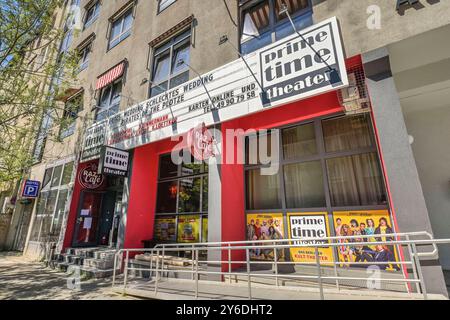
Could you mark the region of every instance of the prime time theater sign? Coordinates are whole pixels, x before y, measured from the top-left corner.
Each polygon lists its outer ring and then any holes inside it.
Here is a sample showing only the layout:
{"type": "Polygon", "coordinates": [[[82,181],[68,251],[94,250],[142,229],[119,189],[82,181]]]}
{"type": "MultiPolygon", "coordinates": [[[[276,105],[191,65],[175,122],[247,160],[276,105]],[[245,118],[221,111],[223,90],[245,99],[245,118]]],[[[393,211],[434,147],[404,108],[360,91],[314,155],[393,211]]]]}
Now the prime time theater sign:
{"type": "Polygon", "coordinates": [[[303,99],[347,86],[348,82],[340,34],[337,19],[334,17],[301,31],[302,36],[295,34],[245,56],[249,69],[241,58],[166,92],[125,110],[87,129],[83,148],[82,161],[99,158],[101,146],[105,145],[124,150],[128,150],[146,144],[173,136],[184,134],[201,123],[208,126],[303,99]]]}

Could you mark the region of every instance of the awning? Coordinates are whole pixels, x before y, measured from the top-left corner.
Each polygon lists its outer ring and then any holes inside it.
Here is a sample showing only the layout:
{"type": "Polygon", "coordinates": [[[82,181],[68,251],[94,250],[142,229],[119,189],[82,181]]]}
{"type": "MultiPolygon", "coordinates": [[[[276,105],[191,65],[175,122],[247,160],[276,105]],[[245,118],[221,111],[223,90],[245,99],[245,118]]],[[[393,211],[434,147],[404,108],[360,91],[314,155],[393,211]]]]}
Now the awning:
{"type": "Polygon", "coordinates": [[[123,75],[125,67],[125,61],[123,61],[99,77],[97,81],[96,90],[102,89],[104,87],[108,85],[123,75]]]}

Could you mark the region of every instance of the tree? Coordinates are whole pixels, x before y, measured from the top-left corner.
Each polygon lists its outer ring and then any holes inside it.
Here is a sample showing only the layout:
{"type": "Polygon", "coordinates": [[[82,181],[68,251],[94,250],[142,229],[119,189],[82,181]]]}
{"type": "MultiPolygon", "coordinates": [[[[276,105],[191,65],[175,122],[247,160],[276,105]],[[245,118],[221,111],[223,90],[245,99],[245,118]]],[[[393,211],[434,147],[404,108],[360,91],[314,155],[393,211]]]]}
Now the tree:
{"type": "Polygon", "coordinates": [[[46,139],[55,139],[55,132],[49,124],[56,126],[62,125],[64,108],[58,100],[73,84],[75,79],[78,56],[76,52],[68,50],[67,38],[73,35],[71,25],[70,13],[65,6],[66,0],[0,0],[0,191],[3,184],[8,184],[21,178],[26,170],[33,164],[33,150],[36,143],[36,137],[43,132],[48,135],[46,139]],[[57,18],[62,15],[66,16],[62,19],[57,18]]]}

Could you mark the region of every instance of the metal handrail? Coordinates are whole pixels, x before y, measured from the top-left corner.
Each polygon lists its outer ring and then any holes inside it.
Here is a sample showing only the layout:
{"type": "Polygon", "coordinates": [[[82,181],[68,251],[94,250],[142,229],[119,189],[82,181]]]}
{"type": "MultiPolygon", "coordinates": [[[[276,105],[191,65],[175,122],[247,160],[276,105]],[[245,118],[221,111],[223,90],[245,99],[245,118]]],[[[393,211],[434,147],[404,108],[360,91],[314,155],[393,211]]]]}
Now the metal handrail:
{"type": "MultiPolygon", "coordinates": [[[[427,294],[420,263],[420,258],[429,258],[437,255],[437,244],[450,244],[450,239],[434,239],[430,233],[424,231],[420,232],[380,234],[332,237],[309,239],[312,243],[299,243],[303,239],[284,239],[272,240],[238,241],[185,244],[162,244],[150,249],[135,248],[118,250],[114,259],[113,287],[115,286],[117,265],[119,259],[125,254],[123,294],[126,294],[128,275],[129,270],[150,272],[150,276],[155,275],[155,295],[158,291],[159,281],[164,275],[164,267],[170,265],[164,261],[166,253],[192,252],[191,258],[182,260],[184,262],[190,261],[192,268],[188,269],[171,269],[172,272],[192,274],[192,279],[195,283],[195,295],[198,299],[198,288],[201,275],[213,275],[228,276],[231,283],[231,276],[247,275],[249,299],[252,299],[252,278],[263,277],[274,277],[276,286],[279,286],[279,280],[278,265],[316,265],[317,275],[283,274],[283,278],[317,280],[321,299],[324,299],[323,280],[332,280],[336,281],[336,289],[341,290],[339,281],[348,280],[359,280],[368,281],[369,277],[343,277],[337,271],[337,267],[341,265],[375,266],[380,265],[395,265],[403,267],[403,278],[379,278],[370,277],[372,281],[399,283],[404,283],[409,293],[411,293],[410,284],[415,284],[416,292],[421,293],[426,300],[427,294]],[[373,246],[375,245],[384,245],[402,247],[407,245],[409,260],[393,261],[375,261],[353,262],[331,261],[321,262],[318,249],[326,247],[358,246],[373,246]],[[315,261],[308,262],[278,261],[277,250],[303,247],[308,248],[314,248],[315,261]],[[129,254],[138,252],[150,253],[150,268],[137,268],[129,266],[129,254]],[[273,250],[274,259],[269,261],[251,260],[250,251],[256,249],[273,250]],[[199,258],[200,252],[221,251],[228,251],[228,260],[203,260],[199,258]],[[275,266],[275,274],[259,274],[251,271],[252,264],[270,264],[275,266]],[[207,267],[212,264],[219,264],[223,266],[228,266],[228,271],[212,271],[200,269],[200,264],[207,267]],[[245,260],[231,260],[231,254],[233,250],[245,251],[245,260]],[[326,276],[322,275],[323,266],[334,266],[334,276],[326,276]],[[429,245],[433,246],[433,251],[418,253],[417,246],[429,245]],[[232,265],[246,265],[246,273],[232,271],[232,265]],[[412,277],[407,273],[406,266],[412,267],[412,277]],[[428,238],[411,240],[412,236],[424,236],[428,238]],[[392,240],[378,240],[382,238],[392,238],[392,240]],[[152,266],[156,259],[156,269],[152,266]],[[376,239],[368,242],[367,238],[376,239]],[[358,239],[358,241],[348,241],[358,239]]],[[[119,266],[122,270],[122,261],[119,266]]]]}

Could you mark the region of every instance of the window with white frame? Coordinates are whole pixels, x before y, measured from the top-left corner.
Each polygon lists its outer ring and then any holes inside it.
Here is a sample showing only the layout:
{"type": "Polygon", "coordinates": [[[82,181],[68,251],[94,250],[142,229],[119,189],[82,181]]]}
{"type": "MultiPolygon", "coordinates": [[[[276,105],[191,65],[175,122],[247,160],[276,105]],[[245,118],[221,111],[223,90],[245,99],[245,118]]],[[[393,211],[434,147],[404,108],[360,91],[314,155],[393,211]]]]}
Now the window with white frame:
{"type": "Polygon", "coordinates": [[[114,20],[112,22],[110,35],[109,42],[109,49],[113,48],[130,35],[134,19],[133,14],[133,8],[130,8],[123,14],[114,20]]]}
{"type": "Polygon", "coordinates": [[[84,70],[88,67],[89,63],[89,61],[92,49],[92,41],[80,49],[79,50],[79,55],[80,59],[78,71],[80,72],[84,70]]]}
{"type": "Polygon", "coordinates": [[[74,134],[76,127],[76,119],[78,118],[78,114],[83,108],[83,95],[84,94],[80,93],[71,98],[65,103],[63,115],[60,127],[60,139],[64,139],[74,134]]]}
{"type": "Polygon", "coordinates": [[[153,60],[153,66],[152,79],[150,91],[150,96],[153,97],[179,85],[189,80],[189,70],[191,38],[191,29],[179,35],[174,37],[162,45],[154,49],[153,60]]]}
{"type": "Polygon", "coordinates": [[[158,7],[158,13],[159,13],[164,10],[177,1],[178,0],[159,0],[158,7]]]}
{"type": "Polygon", "coordinates": [[[115,114],[119,111],[121,98],[122,88],[122,79],[118,79],[111,84],[103,88],[100,93],[100,99],[95,118],[95,121],[101,121],[115,114]]]}
{"type": "Polygon", "coordinates": [[[241,54],[247,54],[288,36],[295,32],[287,16],[283,11],[283,5],[285,5],[292,19],[297,31],[301,30],[313,24],[311,0],[240,0],[241,34],[241,54]]]}
{"type": "Polygon", "coordinates": [[[89,27],[98,17],[100,12],[100,1],[95,1],[95,2],[90,4],[86,9],[86,16],[84,26],[85,29],[89,27]]]}
{"type": "Polygon", "coordinates": [[[66,210],[69,192],[69,186],[72,181],[72,175],[74,168],[74,162],[68,162],[51,168],[47,168],[45,172],[40,195],[37,202],[37,207],[31,234],[30,241],[53,242],[58,240],[63,220],[67,212],[66,210]]]}

